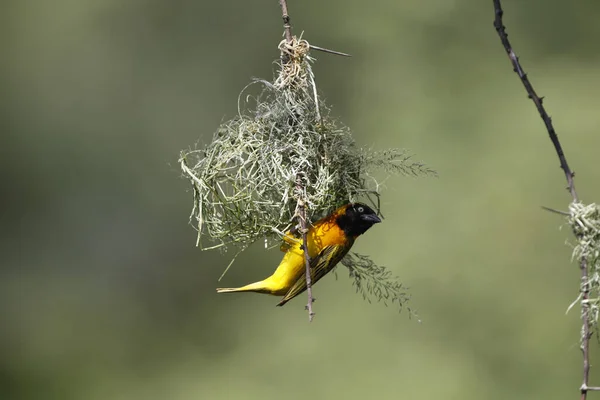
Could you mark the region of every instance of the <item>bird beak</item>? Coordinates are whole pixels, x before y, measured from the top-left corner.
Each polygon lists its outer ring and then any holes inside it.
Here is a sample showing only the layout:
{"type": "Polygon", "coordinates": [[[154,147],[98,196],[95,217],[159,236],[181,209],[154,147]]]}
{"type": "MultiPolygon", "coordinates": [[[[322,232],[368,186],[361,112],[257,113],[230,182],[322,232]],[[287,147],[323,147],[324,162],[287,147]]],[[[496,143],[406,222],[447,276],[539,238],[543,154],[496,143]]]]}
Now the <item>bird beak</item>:
{"type": "Polygon", "coordinates": [[[373,224],[382,222],[380,218],[377,215],[373,214],[364,214],[359,217],[363,220],[369,222],[373,224]]]}

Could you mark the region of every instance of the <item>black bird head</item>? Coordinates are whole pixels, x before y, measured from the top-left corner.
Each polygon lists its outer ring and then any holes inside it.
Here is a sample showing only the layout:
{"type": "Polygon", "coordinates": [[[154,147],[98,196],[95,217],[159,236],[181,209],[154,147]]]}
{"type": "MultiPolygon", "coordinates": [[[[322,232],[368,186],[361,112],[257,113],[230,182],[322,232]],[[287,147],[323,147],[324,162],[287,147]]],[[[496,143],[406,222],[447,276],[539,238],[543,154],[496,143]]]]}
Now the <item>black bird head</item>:
{"type": "Polygon", "coordinates": [[[343,229],[347,236],[352,237],[358,236],[364,233],[372,226],[377,223],[381,222],[381,220],[373,209],[366,205],[361,203],[351,203],[344,206],[345,211],[338,216],[336,221],[342,230],[343,229]]]}

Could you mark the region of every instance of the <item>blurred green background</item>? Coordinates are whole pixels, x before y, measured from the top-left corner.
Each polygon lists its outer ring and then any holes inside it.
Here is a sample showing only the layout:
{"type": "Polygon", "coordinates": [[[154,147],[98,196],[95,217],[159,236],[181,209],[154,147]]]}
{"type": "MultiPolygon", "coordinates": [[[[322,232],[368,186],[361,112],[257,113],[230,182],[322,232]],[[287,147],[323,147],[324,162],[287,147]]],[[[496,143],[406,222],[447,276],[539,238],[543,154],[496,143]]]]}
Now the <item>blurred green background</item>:
{"type": "MultiPolygon", "coordinates": [[[[439,172],[439,178],[388,178],[382,208],[386,220],[358,241],[354,249],[389,267],[409,287],[422,324],[381,305],[364,303],[341,268],[315,286],[315,322],[308,324],[303,296],[278,309],[274,297],[251,294],[217,296],[214,287],[246,284],[270,274],[282,254],[257,247],[242,256],[221,283],[216,281],[233,254],[205,253],[194,247],[196,233],[187,223],[193,199],[188,182],[180,178],[177,161],[180,149],[209,140],[220,122],[235,115],[238,92],[254,77],[271,78],[283,27],[277,1],[67,1],[5,0],[0,15],[0,116],[3,189],[0,294],[0,398],[5,399],[352,399],[478,399],[576,398],[581,379],[578,309],[564,313],[577,294],[579,271],[570,260],[569,233],[560,217],[540,210],[541,205],[565,209],[569,201],[559,163],[540,119],[511,68],[493,28],[493,1],[288,1],[294,30],[316,45],[352,53],[351,59],[318,53],[314,69],[321,90],[337,116],[354,129],[358,143],[376,148],[406,147],[439,172]]],[[[600,201],[599,124],[600,30],[598,1],[506,0],[505,22],[516,50],[554,120],[584,201],[600,201]]],[[[595,368],[590,383],[600,385],[600,369],[595,368]]]]}

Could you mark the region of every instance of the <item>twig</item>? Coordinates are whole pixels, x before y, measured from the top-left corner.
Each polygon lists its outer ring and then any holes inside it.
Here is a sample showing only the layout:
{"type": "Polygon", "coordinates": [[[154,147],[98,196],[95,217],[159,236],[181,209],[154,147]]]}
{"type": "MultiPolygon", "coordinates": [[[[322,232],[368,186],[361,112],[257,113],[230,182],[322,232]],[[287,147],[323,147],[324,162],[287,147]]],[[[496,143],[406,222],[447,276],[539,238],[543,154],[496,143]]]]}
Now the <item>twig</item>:
{"type": "MultiPolygon", "coordinates": [[[[314,301],[312,294],[311,264],[307,243],[307,234],[308,230],[306,220],[306,209],[304,201],[299,198],[297,208],[297,213],[300,224],[300,229],[302,236],[304,258],[305,260],[305,269],[307,288],[308,301],[306,306],[309,316],[309,322],[312,322],[315,313],[313,312],[312,305],[314,301]]],[[[296,189],[301,192],[303,188],[300,175],[297,175],[297,184],[296,189]]]]}
{"type": "Polygon", "coordinates": [[[589,297],[589,288],[588,277],[587,260],[583,257],[580,264],[582,287],[582,298],[581,302],[582,306],[583,334],[581,348],[583,356],[583,382],[580,389],[581,395],[581,400],[586,400],[588,390],[596,390],[588,387],[590,365],[589,358],[589,343],[591,335],[588,315],[589,309],[588,301],[589,297]]]}
{"type": "MultiPolygon", "coordinates": [[[[545,125],[560,162],[560,166],[564,172],[567,182],[569,191],[574,202],[579,202],[574,182],[574,174],[569,167],[561,145],[551,120],[543,105],[543,99],[538,96],[523,69],[509,41],[502,18],[503,12],[501,5],[500,0],[493,0],[495,14],[494,25],[506,52],[513,66],[513,70],[519,77],[528,94],[528,96],[534,103],[545,125]]],[[[580,388],[581,400],[586,400],[588,391],[595,390],[600,390],[600,387],[588,387],[590,365],[589,360],[589,342],[591,334],[588,316],[589,308],[587,301],[589,298],[589,293],[588,272],[586,259],[584,257],[580,263],[581,277],[583,334],[581,348],[583,355],[583,382],[580,388]]],[[[551,211],[556,211],[547,208],[545,208],[551,211]]]]}
{"type": "Polygon", "coordinates": [[[541,208],[547,211],[561,215],[567,216],[571,215],[567,212],[563,211],[554,209],[549,207],[543,206],[541,206],[541,208]]]}
{"type": "MultiPolygon", "coordinates": [[[[310,257],[308,253],[307,238],[306,207],[304,200],[304,188],[302,184],[302,176],[300,173],[296,175],[297,209],[296,214],[298,218],[302,235],[304,259],[305,259],[306,275],[308,302],[306,308],[308,311],[310,323],[315,315],[312,309],[312,304],[314,300],[312,294],[311,270],[310,265],[310,257]]],[[[284,33],[286,42],[289,44],[293,41],[291,30],[290,18],[288,13],[287,4],[287,0],[279,0],[282,12],[282,16],[284,24],[284,33]]],[[[289,57],[282,52],[282,64],[289,62],[289,57]]]]}
{"type": "Polygon", "coordinates": [[[285,38],[288,43],[292,42],[292,38],[291,27],[290,18],[288,13],[287,4],[287,0],[279,0],[282,11],[282,16],[284,24],[284,30],[285,38]]]}
{"type": "Polygon", "coordinates": [[[518,58],[512,48],[510,43],[502,21],[503,11],[501,7],[500,0],[493,0],[495,12],[494,26],[498,34],[508,56],[513,66],[515,74],[517,73],[528,94],[529,98],[533,101],[545,125],[560,161],[560,166],[563,170],[568,184],[568,189],[574,201],[578,203],[578,197],[575,189],[574,180],[574,174],[570,169],[550,117],[547,113],[543,105],[543,98],[540,98],[536,93],[526,74],[521,66],[518,58]]]}
{"type": "Polygon", "coordinates": [[[346,57],[353,57],[349,54],[337,51],[324,48],[310,44],[310,48],[315,50],[323,52],[346,57]]]}

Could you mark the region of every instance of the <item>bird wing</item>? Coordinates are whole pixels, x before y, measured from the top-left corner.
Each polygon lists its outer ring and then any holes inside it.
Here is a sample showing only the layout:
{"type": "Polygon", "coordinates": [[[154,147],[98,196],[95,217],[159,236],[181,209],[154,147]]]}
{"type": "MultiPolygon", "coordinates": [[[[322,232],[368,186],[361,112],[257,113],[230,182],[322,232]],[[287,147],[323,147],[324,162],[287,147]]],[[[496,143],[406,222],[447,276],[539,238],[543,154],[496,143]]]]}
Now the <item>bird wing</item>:
{"type": "MultiPolygon", "coordinates": [[[[352,245],[352,243],[347,243],[343,245],[333,245],[327,246],[315,257],[311,261],[311,283],[313,285],[324,276],[333,269],[333,268],[348,252],[352,245]]],[[[301,276],[289,290],[277,306],[282,306],[290,300],[306,290],[307,286],[306,279],[306,275],[302,274],[301,276]]]]}

